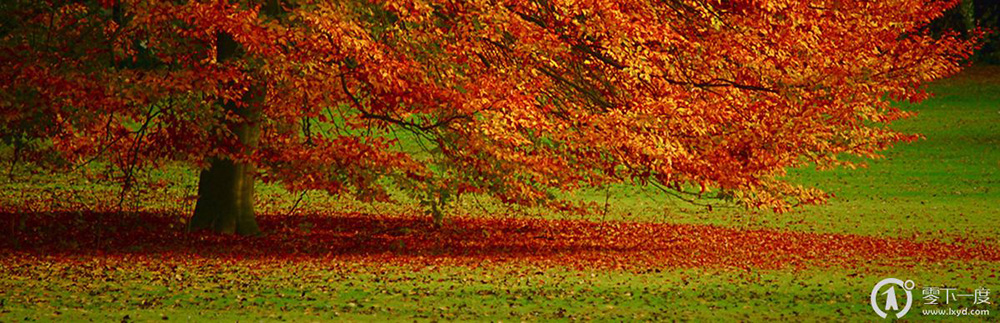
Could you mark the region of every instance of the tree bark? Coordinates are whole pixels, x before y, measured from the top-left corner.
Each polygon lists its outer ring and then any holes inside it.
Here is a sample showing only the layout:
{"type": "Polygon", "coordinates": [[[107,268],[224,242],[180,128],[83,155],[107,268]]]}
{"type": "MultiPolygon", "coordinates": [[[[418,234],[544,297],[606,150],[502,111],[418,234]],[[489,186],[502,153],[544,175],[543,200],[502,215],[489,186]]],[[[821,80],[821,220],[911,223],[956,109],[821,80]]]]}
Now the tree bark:
{"type": "Polygon", "coordinates": [[[974,0],[962,0],[960,4],[960,9],[964,26],[967,33],[972,31],[975,27],[975,7],[974,0]]]}
{"type": "Polygon", "coordinates": [[[254,199],[254,180],[253,165],[237,162],[227,159],[215,158],[208,169],[202,171],[199,178],[199,197],[189,227],[192,231],[196,230],[207,229],[220,233],[246,235],[258,235],[260,231],[255,219],[253,203],[254,199]]]}
{"type": "MultiPolygon", "coordinates": [[[[189,231],[207,229],[220,233],[246,235],[258,235],[260,231],[255,219],[254,202],[255,166],[250,162],[233,160],[229,158],[213,157],[210,161],[210,167],[201,171],[199,178],[198,198],[194,212],[188,227],[189,231]]],[[[226,125],[237,137],[241,145],[249,155],[257,146],[260,131],[259,122],[261,105],[265,94],[259,86],[251,86],[242,99],[242,109],[233,102],[223,102],[225,112],[234,112],[243,119],[237,123],[226,125]]],[[[222,62],[239,57],[242,48],[229,34],[220,33],[217,38],[217,61],[222,62]]]]}

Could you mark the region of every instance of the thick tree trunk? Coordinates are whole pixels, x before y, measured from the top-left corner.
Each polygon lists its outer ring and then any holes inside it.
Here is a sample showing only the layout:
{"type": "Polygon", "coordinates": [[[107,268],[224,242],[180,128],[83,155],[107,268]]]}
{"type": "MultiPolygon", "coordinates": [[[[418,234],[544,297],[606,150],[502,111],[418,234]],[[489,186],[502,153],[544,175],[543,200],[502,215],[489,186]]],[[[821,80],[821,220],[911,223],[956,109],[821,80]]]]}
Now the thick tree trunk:
{"type": "MultiPolygon", "coordinates": [[[[198,192],[199,196],[189,228],[192,230],[209,229],[220,233],[246,235],[258,235],[260,231],[255,220],[254,201],[255,168],[252,163],[236,161],[226,158],[213,158],[209,168],[201,171],[198,192]]],[[[258,146],[259,131],[257,98],[246,100],[251,103],[239,115],[247,121],[233,126],[233,131],[243,146],[251,150],[258,146]]],[[[233,107],[227,106],[227,110],[233,107]]]]}
{"type": "Polygon", "coordinates": [[[254,181],[253,166],[246,163],[240,163],[227,159],[217,159],[212,160],[210,168],[202,171],[199,180],[199,196],[189,228],[193,230],[208,229],[221,233],[245,235],[256,235],[260,233],[254,214],[254,181]]]}
{"type": "MultiPolygon", "coordinates": [[[[237,161],[227,158],[213,157],[210,161],[210,168],[202,170],[199,178],[198,199],[189,226],[190,231],[206,229],[221,233],[245,235],[256,235],[260,233],[254,214],[254,196],[255,166],[249,162],[237,161]]],[[[251,86],[242,99],[243,107],[238,107],[234,102],[224,102],[223,106],[227,112],[234,112],[243,119],[238,123],[226,125],[237,137],[241,144],[250,154],[256,148],[259,137],[259,122],[260,106],[263,101],[264,93],[258,86],[251,86]]],[[[240,51],[240,45],[228,34],[220,33],[217,39],[217,61],[221,62],[237,57],[240,51]]]]}

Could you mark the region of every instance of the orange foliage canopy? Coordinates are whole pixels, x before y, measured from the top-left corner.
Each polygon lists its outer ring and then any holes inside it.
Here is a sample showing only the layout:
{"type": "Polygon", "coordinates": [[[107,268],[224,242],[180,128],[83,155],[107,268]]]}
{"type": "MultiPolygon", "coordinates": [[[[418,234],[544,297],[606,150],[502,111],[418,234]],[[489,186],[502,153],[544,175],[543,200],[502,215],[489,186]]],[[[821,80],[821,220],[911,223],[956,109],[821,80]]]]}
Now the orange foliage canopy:
{"type": "Polygon", "coordinates": [[[282,182],[292,189],[323,189],[332,193],[353,192],[362,198],[385,199],[388,184],[440,201],[445,196],[474,192],[491,194],[513,204],[550,204],[552,192],[627,182],[658,185],[673,190],[718,188],[745,206],[779,209],[824,200],[824,193],[779,181],[786,168],[813,163],[821,167],[843,166],[838,154],[872,157],[895,142],[914,138],[885,128],[886,123],[910,114],[890,106],[890,100],[921,100],[923,83],[956,73],[975,47],[975,40],[929,36],[922,27],[957,1],[562,0],[210,1],[125,0],[77,1],[46,0],[5,3],[0,31],[0,136],[25,156],[77,165],[103,154],[128,178],[133,170],[174,160],[202,166],[208,157],[225,156],[256,163],[264,180],[282,182]],[[223,108],[222,101],[247,105],[250,89],[264,89],[259,148],[248,150],[221,124],[238,116],[223,108]],[[215,42],[221,33],[231,35],[245,52],[239,60],[215,61],[215,42]],[[279,15],[263,15],[263,6],[281,5],[279,15]]]}

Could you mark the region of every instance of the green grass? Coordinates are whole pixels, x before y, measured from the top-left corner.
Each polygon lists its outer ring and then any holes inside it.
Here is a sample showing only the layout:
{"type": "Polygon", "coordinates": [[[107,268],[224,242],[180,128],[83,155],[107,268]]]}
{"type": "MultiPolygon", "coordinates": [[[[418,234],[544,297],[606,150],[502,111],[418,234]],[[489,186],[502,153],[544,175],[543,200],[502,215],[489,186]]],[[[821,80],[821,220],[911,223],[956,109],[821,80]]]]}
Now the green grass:
{"type": "MultiPolygon", "coordinates": [[[[967,294],[989,278],[975,275],[991,268],[932,265],[922,268],[895,269],[885,268],[747,272],[740,270],[695,269],[634,272],[557,269],[539,270],[523,267],[480,269],[445,267],[414,270],[410,268],[310,263],[285,265],[262,271],[251,271],[237,266],[213,268],[207,276],[192,268],[176,270],[182,274],[109,270],[101,274],[93,274],[89,266],[49,272],[42,270],[0,278],[0,285],[12,287],[2,294],[7,303],[0,318],[6,320],[38,319],[49,320],[120,320],[125,317],[142,321],[166,319],[179,320],[399,320],[562,320],[585,319],[610,320],[716,320],[832,320],[877,318],[871,311],[867,297],[873,284],[886,276],[916,281],[915,299],[924,286],[952,286],[967,294]]],[[[949,307],[924,304],[916,298],[907,319],[922,320],[919,310],[949,307]]],[[[959,299],[952,308],[972,307],[970,301],[959,299]]],[[[996,306],[978,307],[1000,311],[996,306]]]]}

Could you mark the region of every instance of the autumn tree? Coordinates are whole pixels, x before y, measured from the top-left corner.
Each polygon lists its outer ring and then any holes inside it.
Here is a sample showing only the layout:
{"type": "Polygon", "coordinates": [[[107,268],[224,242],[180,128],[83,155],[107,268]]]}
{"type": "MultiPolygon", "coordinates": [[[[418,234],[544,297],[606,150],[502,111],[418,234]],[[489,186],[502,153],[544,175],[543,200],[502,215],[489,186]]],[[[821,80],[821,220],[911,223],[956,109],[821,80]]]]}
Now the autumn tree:
{"type": "Polygon", "coordinates": [[[892,107],[891,100],[922,100],[924,83],[956,73],[976,42],[953,34],[931,37],[924,27],[957,1],[704,1],[700,0],[452,1],[435,0],[341,1],[7,1],[3,5],[0,134],[17,158],[67,167],[99,158],[113,165],[114,177],[128,188],[137,170],[176,161],[200,168],[199,199],[190,226],[230,233],[257,234],[253,215],[253,182],[280,182],[293,191],[319,190],[371,200],[389,200],[388,187],[396,187],[424,201],[438,220],[446,201],[465,193],[488,194],[508,203],[561,207],[552,193],[623,183],[654,185],[673,195],[717,189],[745,207],[779,209],[823,201],[825,193],[781,181],[786,168],[813,164],[822,168],[853,165],[841,156],[873,157],[896,142],[915,138],[889,129],[885,124],[912,114],[892,107]]]}

